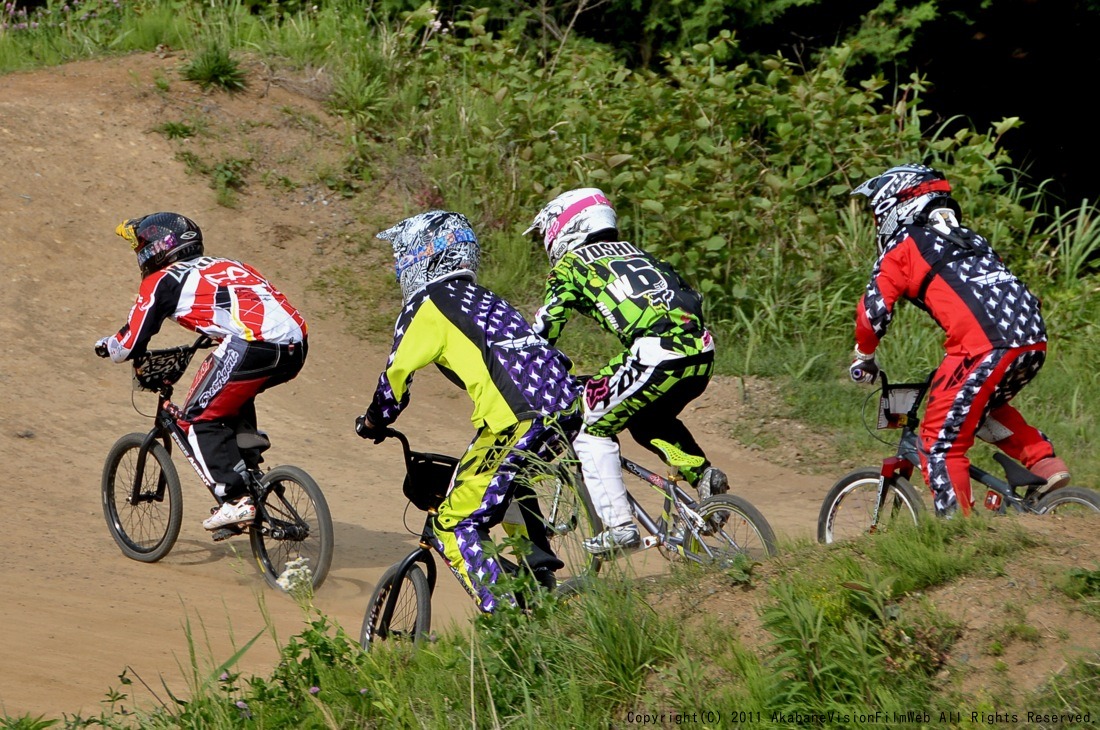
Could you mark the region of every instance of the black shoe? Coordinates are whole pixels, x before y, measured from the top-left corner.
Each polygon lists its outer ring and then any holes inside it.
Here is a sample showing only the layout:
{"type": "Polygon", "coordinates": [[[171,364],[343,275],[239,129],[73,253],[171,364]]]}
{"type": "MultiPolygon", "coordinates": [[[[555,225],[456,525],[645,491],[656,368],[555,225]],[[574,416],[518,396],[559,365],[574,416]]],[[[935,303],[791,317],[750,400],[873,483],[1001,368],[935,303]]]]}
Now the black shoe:
{"type": "Polygon", "coordinates": [[[547,566],[541,566],[532,570],[532,574],[536,582],[544,589],[551,593],[555,591],[557,587],[557,580],[554,570],[547,566]]]}

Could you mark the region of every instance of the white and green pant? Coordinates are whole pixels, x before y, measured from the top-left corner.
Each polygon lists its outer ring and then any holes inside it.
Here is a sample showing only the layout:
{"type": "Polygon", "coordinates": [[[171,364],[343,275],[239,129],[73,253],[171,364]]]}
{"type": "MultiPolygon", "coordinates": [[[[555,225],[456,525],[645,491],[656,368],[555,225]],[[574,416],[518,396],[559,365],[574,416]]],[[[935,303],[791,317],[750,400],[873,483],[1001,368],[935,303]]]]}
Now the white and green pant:
{"type": "MultiPolygon", "coordinates": [[[[713,351],[662,362],[656,365],[644,365],[633,352],[627,351],[614,358],[585,384],[583,428],[573,443],[581,463],[583,477],[594,506],[605,526],[623,525],[633,520],[623,481],[617,435],[625,429],[641,445],[664,459],[664,453],[652,445],[654,438],[669,442],[688,454],[706,459],[706,455],[679,416],[685,406],[704,392],[713,373],[713,351]]],[[[710,461],[695,470],[683,468],[679,471],[694,487],[710,461]]]]}

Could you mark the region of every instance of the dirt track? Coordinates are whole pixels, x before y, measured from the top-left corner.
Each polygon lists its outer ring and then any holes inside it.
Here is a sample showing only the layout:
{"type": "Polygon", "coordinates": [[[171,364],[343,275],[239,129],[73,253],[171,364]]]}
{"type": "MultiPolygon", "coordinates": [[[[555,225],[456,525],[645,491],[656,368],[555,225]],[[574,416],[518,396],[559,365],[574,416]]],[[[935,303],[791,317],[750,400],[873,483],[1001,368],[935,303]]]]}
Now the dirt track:
{"type": "MultiPolygon", "coordinates": [[[[342,204],[297,191],[277,196],[260,189],[243,197],[235,210],[216,205],[208,178],[188,174],[170,142],[151,128],[182,116],[181,107],[242,124],[289,105],[323,117],[318,104],[283,88],[258,84],[240,98],[204,97],[176,78],[177,59],[143,55],[0,77],[0,276],[0,514],[4,517],[0,595],[0,715],[93,715],[125,667],[165,699],[161,681],[186,694],[188,625],[202,668],[222,661],[264,627],[259,606],[265,605],[281,641],[302,629],[303,612],[284,596],[266,588],[249,556],[247,542],[213,543],[199,525],[211,501],[186,464],[178,464],[184,484],[185,524],[178,545],[164,561],[149,566],[124,559],[107,532],[100,505],[99,482],[103,458],[119,435],[149,428],[131,404],[129,370],[95,358],[92,343],[122,325],[139,282],[132,252],[112,231],[120,219],[157,210],[179,210],[200,221],[210,253],[244,258],[272,278],[311,319],[311,355],[301,377],[259,399],[260,420],[275,442],[266,463],[295,463],[314,475],[328,498],[336,528],[336,553],[328,581],[316,597],[315,606],[354,634],[376,577],[416,542],[402,527],[400,447],[363,442],[352,433],[353,418],[364,409],[386,352],[351,336],[329,302],[306,288],[327,260],[330,241],[354,214],[342,204]],[[171,103],[151,92],[156,73],[173,80],[171,103]]],[[[728,441],[722,423],[741,401],[734,385],[718,382],[686,417],[712,457],[725,466],[736,489],[761,509],[781,537],[809,536],[829,478],[803,476],[762,462],[728,441]]],[[[470,437],[468,400],[433,372],[418,377],[411,406],[398,423],[427,449],[458,452],[470,437]]],[[[454,582],[443,578],[435,601],[437,626],[469,615],[470,603],[454,582]]],[[[263,673],[275,655],[275,641],[264,637],[239,665],[246,672],[263,673]]],[[[188,341],[188,333],[169,322],[156,342],[167,345],[188,341]]],[[[139,683],[129,690],[139,705],[157,702],[139,683]]],[[[154,404],[147,393],[135,396],[145,414],[154,404]]]]}

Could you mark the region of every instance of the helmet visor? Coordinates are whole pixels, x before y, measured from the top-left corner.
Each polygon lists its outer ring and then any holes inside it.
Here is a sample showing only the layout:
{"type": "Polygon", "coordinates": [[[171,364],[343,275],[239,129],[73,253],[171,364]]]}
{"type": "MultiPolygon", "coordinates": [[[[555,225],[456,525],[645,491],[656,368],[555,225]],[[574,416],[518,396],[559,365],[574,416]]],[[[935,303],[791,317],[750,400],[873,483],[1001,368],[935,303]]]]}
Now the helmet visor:
{"type": "Polygon", "coordinates": [[[136,251],[140,245],[137,235],[137,229],[141,222],[145,218],[134,218],[125,220],[116,227],[115,231],[117,235],[123,238],[130,243],[132,249],[136,251]]]}

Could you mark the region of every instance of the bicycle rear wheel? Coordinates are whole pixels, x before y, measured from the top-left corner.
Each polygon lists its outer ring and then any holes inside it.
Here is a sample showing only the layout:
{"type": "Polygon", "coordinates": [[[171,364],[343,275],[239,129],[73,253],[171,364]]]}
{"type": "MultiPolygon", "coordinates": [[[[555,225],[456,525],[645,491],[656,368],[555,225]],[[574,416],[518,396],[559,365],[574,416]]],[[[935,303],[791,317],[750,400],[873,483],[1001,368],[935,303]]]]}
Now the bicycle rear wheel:
{"type": "Polygon", "coordinates": [[[251,549],[265,579],[270,586],[282,590],[278,580],[290,562],[302,558],[308,561],[313,589],[318,589],[326,579],[331,563],[334,545],[333,528],[329,508],[320,488],[312,477],[298,467],[285,465],[273,468],[262,477],[264,505],[269,520],[265,521],[258,516],[249,529],[251,549]]]}
{"type": "Polygon", "coordinates": [[[910,484],[900,477],[887,481],[885,499],[876,524],[873,517],[878,497],[880,470],[873,468],[861,468],[850,473],[834,484],[823,501],[818,518],[818,541],[826,544],[853,538],[870,533],[886,531],[899,524],[914,525],[924,510],[920,497],[910,484]]]}
{"type": "Polygon", "coordinates": [[[146,456],[142,474],[141,491],[135,500],[131,500],[141,446],[148,435],[139,433],[131,433],[120,438],[112,447],[107,456],[102,475],[101,488],[104,516],[110,533],[124,555],[134,560],[151,563],[160,560],[170,552],[178,537],[181,526],[183,506],[179,476],[167,451],[159,442],[153,442],[146,456]]]}
{"type": "Polygon", "coordinates": [[[1044,496],[1037,505],[1037,513],[1042,514],[1063,514],[1100,512],[1100,493],[1087,488],[1072,486],[1068,486],[1054,491],[1044,496]]]}
{"type": "Polygon", "coordinates": [[[380,641],[404,641],[415,642],[429,636],[431,620],[431,598],[428,580],[418,565],[411,565],[398,585],[396,580],[399,563],[387,569],[380,579],[373,592],[365,614],[360,634],[360,644],[366,650],[380,641]],[[398,593],[392,616],[387,619],[384,612],[389,597],[395,589],[398,593]]]}
{"type": "Polygon", "coordinates": [[[707,525],[704,531],[687,534],[684,547],[686,551],[704,563],[730,567],[738,560],[747,558],[753,561],[759,561],[777,553],[775,535],[769,523],[759,511],[746,500],[735,494],[712,495],[697,506],[697,511],[707,525]]]}

